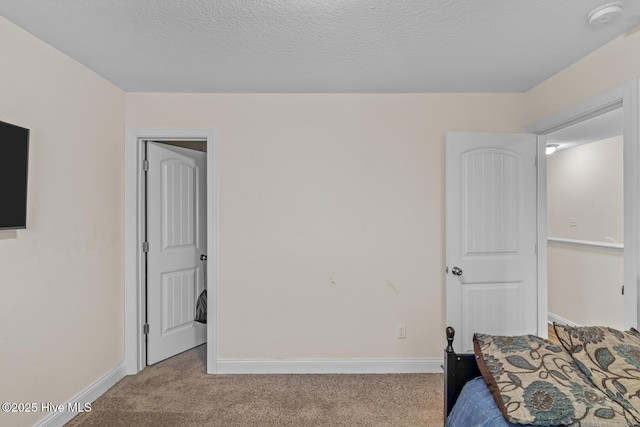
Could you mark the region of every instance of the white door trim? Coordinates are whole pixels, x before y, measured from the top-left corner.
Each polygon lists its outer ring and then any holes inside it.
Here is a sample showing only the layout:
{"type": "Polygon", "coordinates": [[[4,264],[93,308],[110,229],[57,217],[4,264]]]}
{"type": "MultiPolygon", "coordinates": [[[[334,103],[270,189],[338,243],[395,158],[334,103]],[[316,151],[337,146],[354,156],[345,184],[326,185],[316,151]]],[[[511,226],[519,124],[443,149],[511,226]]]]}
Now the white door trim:
{"type": "MultiPolygon", "coordinates": [[[[625,236],[624,261],[624,283],[625,287],[624,304],[624,328],[639,327],[638,286],[640,275],[640,105],[639,78],[592,97],[569,108],[533,123],[525,128],[525,132],[545,135],[565,127],[618,108],[622,105],[624,116],[623,146],[624,166],[624,232],[625,236]]],[[[548,316],[547,300],[548,296],[546,264],[547,228],[546,201],[546,159],[543,142],[539,148],[538,179],[538,194],[539,218],[538,222],[539,238],[538,246],[539,250],[539,308],[539,331],[545,330],[548,316]]]]}
{"type": "Polygon", "coordinates": [[[218,151],[216,130],[207,129],[136,129],[128,128],[125,137],[125,277],[124,300],[124,341],[125,363],[127,374],[136,374],[146,366],[146,355],[145,338],[142,332],[145,311],[143,255],[142,249],[143,205],[144,184],[142,167],[143,151],[143,140],[207,140],[207,253],[208,257],[207,282],[208,293],[207,338],[207,372],[213,374],[217,373],[217,199],[217,163],[218,151]]]}
{"type": "Polygon", "coordinates": [[[538,314],[537,316],[538,324],[537,328],[539,337],[548,338],[548,289],[547,270],[548,266],[547,257],[547,191],[546,144],[546,136],[538,134],[537,143],[537,232],[537,274],[538,296],[538,314]]]}

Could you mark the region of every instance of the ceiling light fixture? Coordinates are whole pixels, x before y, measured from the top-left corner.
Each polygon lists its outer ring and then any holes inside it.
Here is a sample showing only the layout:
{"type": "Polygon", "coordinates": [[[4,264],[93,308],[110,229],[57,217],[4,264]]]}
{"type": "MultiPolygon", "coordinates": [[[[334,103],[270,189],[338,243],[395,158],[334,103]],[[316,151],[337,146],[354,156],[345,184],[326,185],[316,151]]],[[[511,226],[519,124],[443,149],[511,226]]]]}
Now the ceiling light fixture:
{"type": "Polygon", "coordinates": [[[608,23],[622,14],[624,4],[620,2],[612,2],[601,6],[595,9],[589,13],[588,17],[588,21],[590,25],[595,26],[600,25],[604,25],[608,23]]]}
{"type": "Polygon", "coordinates": [[[547,144],[546,149],[546,154],[548,155],[552,154],[558,149],[559,145],[560,144],[547,144]]]}

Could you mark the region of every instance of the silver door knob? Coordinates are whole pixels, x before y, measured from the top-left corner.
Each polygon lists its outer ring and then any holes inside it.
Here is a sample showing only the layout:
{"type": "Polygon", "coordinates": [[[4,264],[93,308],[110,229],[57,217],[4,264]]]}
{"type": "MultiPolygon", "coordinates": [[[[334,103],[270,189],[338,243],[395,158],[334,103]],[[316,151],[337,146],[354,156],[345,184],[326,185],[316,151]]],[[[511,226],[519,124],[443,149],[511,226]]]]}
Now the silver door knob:
{"type": "Polygon", "coordinates": [[[453,267],[452,270],[452,274],[457,276],[461,276],[463,274],[463,270],[458,267],[453,267]]]}
{"type": "Polygon", "coordinates": [[[205,261],[207,261],[207,255],[203,254],[200,256],[200,260],[205,261]]]}

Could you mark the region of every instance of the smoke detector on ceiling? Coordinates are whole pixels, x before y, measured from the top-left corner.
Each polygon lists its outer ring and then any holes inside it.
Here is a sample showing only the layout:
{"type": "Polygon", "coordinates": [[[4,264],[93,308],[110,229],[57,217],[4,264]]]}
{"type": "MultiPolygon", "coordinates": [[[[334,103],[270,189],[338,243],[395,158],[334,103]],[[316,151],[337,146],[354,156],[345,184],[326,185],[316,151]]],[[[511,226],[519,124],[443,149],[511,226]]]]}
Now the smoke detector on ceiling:
{"type": "Polygon", "coordinates": [[[608,23],[618,17],[622,14],[624,4],[621,2],[612,2],[601,6],[595,9],[589,13],[588,17],[588,21],[590,25],[595,26],[604,25],[608,23]]]}

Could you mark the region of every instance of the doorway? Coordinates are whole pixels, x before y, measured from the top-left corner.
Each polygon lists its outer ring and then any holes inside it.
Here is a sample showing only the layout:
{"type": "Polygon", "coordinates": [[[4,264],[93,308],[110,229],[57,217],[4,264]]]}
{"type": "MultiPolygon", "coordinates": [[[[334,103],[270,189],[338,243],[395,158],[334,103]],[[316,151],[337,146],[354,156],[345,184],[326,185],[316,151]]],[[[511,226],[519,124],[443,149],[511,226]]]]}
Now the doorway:
{"type": "Polygon", "coordinates": [[[207,372],[211,374],[217,373],[217,205],[217,136],[215,130],[207,129],[127,129],[125,145],[125,311],[124,326],[125,340],[124,345],[127,374],[136,374],[146,367],[146,341],[144,332],[146,317],[146,295],[145,290],[146,270],[144,246],[145,239],[144,172],[145,141],[159,141],[172,143],[201,141],[206,143],[206,160],[207,170],[206,179],[207,273],[207,325],[206,329],[207,365],[207,372]]]}
{"type": "MultiPolygon", "coordinates": [[[[627,83],[586,100],[574,106],[533,123],[525,128],[525,132],[537,137],[537,198],[536,209],[537,225],[536,229],[537,239],[536,249],[537,261],[537,297],[536,302],[537,334],[543,338],[547,338],[549,317],[548,284],[547,275],[548,271],[547,252],[548,239],[547,226],[547,160],[545,154],[545,142],[548,135],[560,130],[616,110],[621,109],[624,120],[623,131],[623,172],[624,228],[623,283],[624,287],[623,306],[623,326],[625,330],[639,325],[638,281],[640,277],[640,96],[639,80],[635,79],[627,83]]],[[[459,277],[464,274],[460,270],[450,273],[459,277]]],[[[444,274],[449,275],[449,258],[444,274]]],[[[447,321],[450,325],[449,314],[451,310],[447,307],[447,321]]],[[[571,304],[572,300],[564,303],[571,304]]]]}
{"type": "Polygon", "coordinates": [[[145,141],[145,158],[144,162],[145,192],[145,269],[146,320],[145,325],[147,365],[151,365],[202,344],[206,341],[206,324],[195,319],[198,307],[206,314],[206,246],[207,241],[206,218],[206,141],[191,141],[145,141]]]}
{"type": "MultiPolygon", "coordinates": [[[[640,275],[640,149],[639,83],[637,78],[629,82],[588,99],[574,106],[536,122],[526,128],[525,131],[546,137],[555,132],[620,109],[623,119],[622,135],[623,139],[623,186],[624,214],[623,227],[624,231],[623,280],[624,289],[623,304],[623,328],[638,327],[638,279],[640,275]]],[[[539,249],[540,260],[539,267],[539,331],[545,332],[549,320],[547,274],[547,163],[545,155],[539,163],[539,188],[544,190],[539,193],[538,209],[540,213],[538,226],[540,234],[545,238],[539,249]]],[[[571,300],[564,303],[571,304],[571,300]]]]}
{"type": "Polygon", "coordinates": [[[621,108],[547,134],[547,145],[550,149],[547,155],[548,251],[549,321],[571,325],[606,325],[620,330],[624,329],[624,301],[623,294],[624,272],[624,209],[623,142],[624,116],[621,108]]]}

